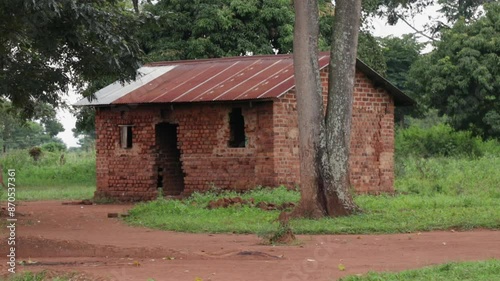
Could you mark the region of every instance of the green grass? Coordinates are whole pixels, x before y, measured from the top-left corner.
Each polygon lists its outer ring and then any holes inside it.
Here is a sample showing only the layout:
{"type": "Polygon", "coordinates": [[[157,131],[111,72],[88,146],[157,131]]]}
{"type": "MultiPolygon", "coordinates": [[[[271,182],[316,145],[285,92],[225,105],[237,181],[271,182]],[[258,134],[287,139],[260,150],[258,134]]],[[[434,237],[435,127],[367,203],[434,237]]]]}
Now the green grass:
{"type": "Polygon", "coordinates": [[[490,197],[500,199],[500,175],[499,171],[500,163],[500,156],[493,156],[489,155],[478,159],[469,159],[439,158],[421,159],[409,158],[397,165],[396,182],[397,192],[431,196],[442,194],[451,196],[470,195],[487,198],[490,197]]]}
{"type": "MultiPolygon", "coordinates": [[[[95,186],[43,186],[39,187],[30,186],[26,187],[20,187],[16,188],[16,200],[23,201],[51,200],[79,200],[92,198],[95,190],[95,186]]],[[[7,197],[6,191],[2,195],[0,198],[1,200],[5,201],[7,197]]]]}
{"type": "MultiPolygon", "coordinates": [[[[397,195],[370,196],[366,195],[354,197],[356,202],[364,212],[349,217],[314,220],[300,219],[291,221],[292,228],[296,234],[379,233],[398,233],[444,229],[452,229],[463,230],[475,228],[500,228],[500,174],[497,170],[500,165],[500,157],[489,156],[473,160],[465,159],[450,159],[446,158],[422,160],[408,159],[396,183],[397,195]]],[[[234,193],[224,193],[217,196],[214,192],[205,194],[195,194],[185,201],[161,200],[139,204],[130,211],[130,216],[125,220],[130,224],[160,229],[186,232],[237,233],[250,233],[265,234],[277,229],[276,219],[280,211],[263,211],[257,208],[243,206],[210,210],[205,208],[208,202],[217,198],[238,196],[234,193]]],[[[256,202],[265,201],[277,204],[290,201],[297,202],[300,193],[282,188],[254,190],[242,195],[243,199],[253,198],[256,202]]]]}
{"type": "MultiPolygon", "coordinates": [[[[59,161],[61,153],[57,152],[44,152],[42,156],[38,161],[34,161],[29,155],[27,150],[16,150],[8,153],[0,157],[0,163],[4,169],[4,182],[8,181],[6,173],[8,169],[15,169],[16,197],[17,200],[46,200],[69,199],[83,199],[92,197],[95,190],[96,179],[95,164],[95,154],[79,152],[71,153],[65,153],[65,162],[62,166],[59,161]]],[[[2,201],[6,199],[6,193],[0,191],[2,201]]]]}
{"type": "Polygon", "coordinates": [[[441,265],[422,268],[422,269],[404,271],[397,273],[369,273],[363,276],[349,276],[339,279],[342,281],[422,281],[427,281],[431,280],[436,281],[489,281],[500,280],[500,260],[490,260],[488,261],[449,263],[441,265]]]}
{"type": "Polygon", "coordinates": [[[42,272],[28,272],[16,273],[5,279],[0,278],[0,280],[11,281],[65,281],[70,281],[73,274],[68,274],[57,276],[52,276],[45,271],[40,271],[42,272]]]}

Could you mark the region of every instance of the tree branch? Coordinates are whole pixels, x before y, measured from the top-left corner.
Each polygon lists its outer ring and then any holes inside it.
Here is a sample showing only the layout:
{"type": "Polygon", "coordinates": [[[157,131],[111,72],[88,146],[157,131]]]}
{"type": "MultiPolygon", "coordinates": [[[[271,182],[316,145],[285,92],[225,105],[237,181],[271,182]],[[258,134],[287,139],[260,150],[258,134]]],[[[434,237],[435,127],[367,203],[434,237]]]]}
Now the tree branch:
{"type": "Polygon", "coordinates": [[[397,15],[397,17],[403,21],[405,23],[417,33],[433,41],[434,43],[436,40],[436,39],[424,33],[424,32],[417,29],[406,20],[400,15],[397,15]]]}

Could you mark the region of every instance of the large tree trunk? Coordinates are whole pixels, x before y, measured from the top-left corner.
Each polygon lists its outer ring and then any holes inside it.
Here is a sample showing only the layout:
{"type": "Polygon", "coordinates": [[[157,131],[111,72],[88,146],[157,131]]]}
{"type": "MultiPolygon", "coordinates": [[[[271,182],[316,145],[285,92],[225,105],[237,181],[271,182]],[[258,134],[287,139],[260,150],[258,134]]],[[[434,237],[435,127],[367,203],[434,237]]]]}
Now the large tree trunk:
{"type": "Polygon", "coordinates": [[[294,1],[295,15],[295,23],[293,47],[293,53],[298,113],[299,141],[300,145],[300,166],[301,198],[299,205],[294,211],[293,216],[321,217],[326,214],[324,195],[320,156],[323,121],[323,102],[318,60],[318,35],[319,31],[318,14],[318,0],[301,0],[294,1]]]}
{"type": "Polygon", "coordinates": [[[326,189],[328,212],[332,216],[347,215],[353,213],[357,208],[353,201],[350,191],[349,168],[350,144],[352,113],[352,106],[357,48],[361,11],[361,0],[337,0],[336,3],[333,27],[333,34],[330,58],[328,100],[326,119],[326,126],[328,159],[327,164],[331,168],[332,184],[326,189]]]}
{"type": "Polygon", "coordinates": [[[139,0],[132,0],[133,5],[134,9],[134,11],[138,14],[140,13],[139,6],[139,0]]]}
{"type": "Polygon", "coordinates": [[[323,216],[338,216],[351,214],[357,209],[350,194],[349,171],[350,133],[355,66],[361,9],[361,0],[349,1],[337,1],[330,69],[330,79],[327,116],[324,117],[322,92],[318,61],[318,0],[295,1],[294,62],[298,116],[300,151],[300,165],[301,199],[298,206],[291,215],[317,218],[323,216]]]}

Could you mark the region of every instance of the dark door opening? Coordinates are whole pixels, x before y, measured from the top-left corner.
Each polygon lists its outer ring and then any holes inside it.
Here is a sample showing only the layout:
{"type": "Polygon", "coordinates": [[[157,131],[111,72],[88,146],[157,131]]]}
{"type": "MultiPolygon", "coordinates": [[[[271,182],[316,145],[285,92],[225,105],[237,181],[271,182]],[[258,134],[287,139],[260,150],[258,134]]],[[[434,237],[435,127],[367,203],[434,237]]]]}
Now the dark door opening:
{"type": "Polygon", "coordinates": [[[157,185],[163,189],[165,195],[180,195],[184,190],[184,177],[180,157],[181,155],[178,147],[177,130],[178,124],[160,123],[155,126],[156,134],[156,143],[158,151],[157,166],[157,185]]]}

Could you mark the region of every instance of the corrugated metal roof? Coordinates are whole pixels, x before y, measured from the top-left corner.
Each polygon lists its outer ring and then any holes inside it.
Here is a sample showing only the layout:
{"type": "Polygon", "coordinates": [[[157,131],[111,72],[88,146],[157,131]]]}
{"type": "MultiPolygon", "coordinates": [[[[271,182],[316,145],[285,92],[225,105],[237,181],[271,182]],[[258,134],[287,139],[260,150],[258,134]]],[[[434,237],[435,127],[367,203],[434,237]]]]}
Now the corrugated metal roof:
{"type": "MultiPolygon", "coordinates": [[[[278,98],[295,86],[293,62],[293,55],[276,55],[274,56],[257,56],[181,61],[163,62],[153,63],[139,69],[143,75],[135,81],[126,84],[114,83],[96,93],[96,99],[91,102],[86,98],[80,101],[76,105],[136,104],[153,103],[175,103],[248,100],[278,98]]],[[[319,60],[320,69],[326,67],[329,62],[329,53],[321,53],[319,60]]],[[[375,73],[379,77],[385,81],[381,76],[375,73]]],[[[371,77],[375,74],[370,72],[371,77]]]]}
{"type": "Polygon", "coordinates": [[[158,67],[141,67],[138,71],[138,76],[136,80],[129,82],[123,84],[118,81],[111,84],[102,89],[95,93],[96,98],[91,101],[87,98],[82,99],[75,104],[75,106],[94,105],[104,105],[111,104],[118,99],[142,87],[147,86],[147,84],[169,71],[176,67],[174,66],[160,66],[158,67]]]}

